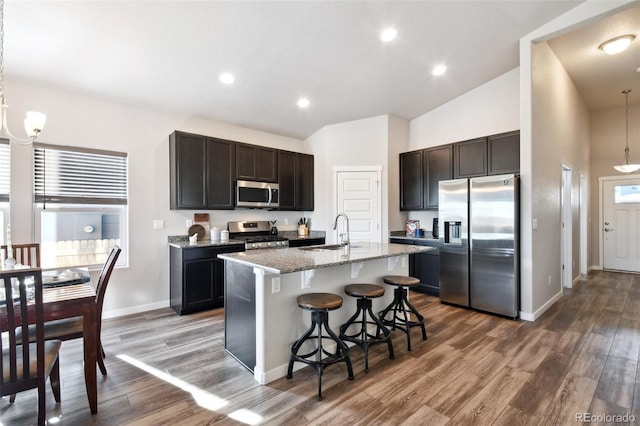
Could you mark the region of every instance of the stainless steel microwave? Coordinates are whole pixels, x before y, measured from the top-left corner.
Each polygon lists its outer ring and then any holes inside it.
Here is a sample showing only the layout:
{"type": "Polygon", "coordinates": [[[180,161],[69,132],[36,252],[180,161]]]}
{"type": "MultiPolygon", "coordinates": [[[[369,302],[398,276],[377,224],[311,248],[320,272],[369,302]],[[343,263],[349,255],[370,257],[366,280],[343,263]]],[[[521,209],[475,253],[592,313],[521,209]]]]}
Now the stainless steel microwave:
{"type": "Polygon", "coordinates": [[[259,208],[279,208],[279,185],[275,183],[238,180],[236,186],[236,207],[259,208]]]}

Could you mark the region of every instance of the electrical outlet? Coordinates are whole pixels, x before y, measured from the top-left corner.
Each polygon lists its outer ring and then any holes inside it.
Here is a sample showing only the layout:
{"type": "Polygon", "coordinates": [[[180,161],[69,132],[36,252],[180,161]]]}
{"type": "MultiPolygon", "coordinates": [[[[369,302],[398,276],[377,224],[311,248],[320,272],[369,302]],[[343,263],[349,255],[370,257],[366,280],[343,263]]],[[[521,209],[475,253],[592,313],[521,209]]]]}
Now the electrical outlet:
{"type": "Polygon", "coordinates": [[[165,228],[165,224],[163,219],[162,221],[161,219],[159,220],[154,220],[153,223],[153,229],[163,229],[165,228]]]}
{"type": "Polygon", "coordinates": [[[401,259],[401,267],[406,267],[406,256],[402,256],[401,259]]]}
{"type": "Polygon", "coordinates": [[[533,220],[532,218],[532,229],[534,229],[534,230],[538,228],[538,220],[534,218],[533,220]]]}
{"type": "Polygon", "coordinates": [[[284,225],[288,225],[289,224],[289,220],[288,218],[284,218],[284,225]]]}
{"type": "Polygon", "coordinates": [[[186,227],[188,228],[192,226],[193,225],[193,221],[191,219],[187,219],[186,222],[186,227]]]}
{"type": "Polygon", "coordinates": [[[281,278],[279,277],[276,277],[272,278],[272,293],[276,293],[280,292],[281,280],[281,278]]]}

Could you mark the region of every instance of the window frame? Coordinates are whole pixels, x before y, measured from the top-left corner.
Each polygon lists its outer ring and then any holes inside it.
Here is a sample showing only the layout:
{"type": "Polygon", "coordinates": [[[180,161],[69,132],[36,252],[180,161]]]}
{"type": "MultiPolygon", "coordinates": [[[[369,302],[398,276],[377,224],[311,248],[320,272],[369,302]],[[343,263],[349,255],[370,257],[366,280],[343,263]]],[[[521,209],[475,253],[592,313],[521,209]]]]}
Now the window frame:
{"type": "MultiPolygon", "coordinates": [[[[120,232],[119,245],[122,250],[115,267],[129,267],[128,251],[129,229],[129,205],[128,201],[129,185],[129,170],[128,153],[76,147],[34,143],[33,173],[34,236],[42,245],[42,213],[49,211],[64,213],[117,213],[120,218],[120,232]],[[124,181],[113,193],[115,197],[98,197],[90,195],[70,196],[56,194],[52,195],[46,193],[46,182],[42,185],[43,191],[36,191],[38,182],[42,182],[42,174],[46,173],[46,165],[39,164],[37,149],[44,150],[44,159],[48,150],[65,151],[63,157],[68,154],[70,156],[88,154],[88,159],[96,155],[115,157],[113,161],[119,164],[117,158],[124,158],[124,169],[123,173],[124,181]]],[[[98,270],[102,268],[102,264],[82,264],[58,266],[52,267],[47,265],[46,269],[58,269],[62,267],[86,267],[92,270],[98,270]]],[[[76,188],[73,175],[71,176],[72,188],[76,188]]],[[[78,188],[82,188],[82,180],[78,178],[78,188]]],[[[55,180],[66,174],[55,174],[55,180]]],[[[60,164],[56,164],[60,171],[65,172],[60,164]]],[[[89,192],[93,186],[90,182],[87,186],[89,192]]],[[[84,163],[79,163],[80,168],[86,167],[84,163]]]]}

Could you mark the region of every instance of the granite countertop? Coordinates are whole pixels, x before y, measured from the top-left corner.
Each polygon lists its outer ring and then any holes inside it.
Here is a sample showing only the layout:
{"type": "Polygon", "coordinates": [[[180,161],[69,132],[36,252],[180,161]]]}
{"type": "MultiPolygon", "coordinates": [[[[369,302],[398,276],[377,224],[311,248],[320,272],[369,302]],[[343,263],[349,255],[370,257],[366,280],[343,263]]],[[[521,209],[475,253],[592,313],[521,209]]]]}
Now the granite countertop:
{"type": "Polygon", "coordinates": [[[405,231],[391,231],[390,234],[390,238],[400,239],[407,240],[419,240],[438,241],[439,239],[433,237],[431,232],[425,232],[425,233],[424,237],[420,237],[412,236],[411,235],[407,236],[405,231]]]}
{"type": "Polygon", "coordinates": [[[244,241],[230,239],[226,241],[216,240],[217,241],[207,240],[209,239],[197,241],[196,243],[190,243],[188,240],[188,236],[170,236],[168,240],[168,244],[174,247],[186,249],[191,248],[198,248],[218,246],[223,246],[239,244],[244,245],[244,241]]]}
{"type": "Polygon", "coordinates": [[[316,251],[297,248],[269,249],[262,249],[239,253],[232,253],[217,255],[222,259],[240,263],[250,266],[260,268],[273,273],[282,274],[342,265],[370,260],[412,254],[436,249],[432,247],[399,244],[377,243],[361,243],[355,242],[347,253],[343,249],[327,251],[316,251]]]}
{"type": "Polygon", "coordinates": [[[299,236],[296,229],[295,231],[281,231],[277,234],[280,236],[286,238],[290,240],[300,240],[320,238],[326,238],[326,233],[323,231],[310,231],[308,236],[299,236]]]}

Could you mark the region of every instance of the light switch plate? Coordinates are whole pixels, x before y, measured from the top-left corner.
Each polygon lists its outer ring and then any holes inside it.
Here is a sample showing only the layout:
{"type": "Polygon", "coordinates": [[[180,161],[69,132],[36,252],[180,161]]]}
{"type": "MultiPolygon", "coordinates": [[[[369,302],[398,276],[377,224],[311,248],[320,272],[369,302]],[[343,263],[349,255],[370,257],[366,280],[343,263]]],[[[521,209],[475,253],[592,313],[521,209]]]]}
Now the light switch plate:
{"type": "Polygon", "coordinates": [[[153,223],[153,228],[156,229],[163,229],[165,228],[165,224],[164,220],[160,220],[162,219],[158,220],[154,220],[153,223]]]}
{"type": "Polygon", "coordinates": [[[538,220],[534,218],[533,220],[532,218],[532,229],[534,229],[534,230],[538,228],[538,220]]]}

